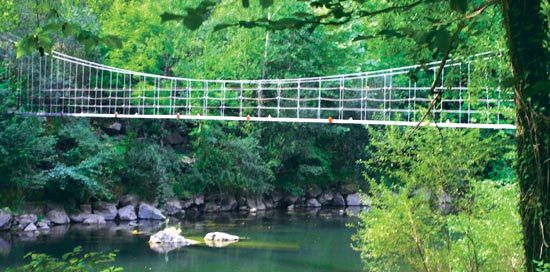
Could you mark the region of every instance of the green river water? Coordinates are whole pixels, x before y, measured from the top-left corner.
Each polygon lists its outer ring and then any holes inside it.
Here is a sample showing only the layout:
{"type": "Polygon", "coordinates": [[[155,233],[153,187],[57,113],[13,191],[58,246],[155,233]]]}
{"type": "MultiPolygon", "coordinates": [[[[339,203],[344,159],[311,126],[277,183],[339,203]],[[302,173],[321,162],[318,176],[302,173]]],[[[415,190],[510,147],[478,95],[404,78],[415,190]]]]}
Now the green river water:
{"type": "Polygon", "coordinates": [[[254,215],[242,214],[218,214],[189,219],[170,218],[169,225],[180,225],[183,230],[182,234],[187,238],[201,241],[205,234],[212,231],[221,231],[240,236],[246,239],[222,248],[213,248],[203,244],[180,248],[166,253],[157,252],[151,249],[148,244],[149,235],[164,226],[164,222],[139,221],[139,226],[125,224],[109,223],[103,226],[83,226],[77,224],[53,228],[49,233],[29,237],[4,233],[0,234],[0,270],[24,263],[23,256],[29,251],[47,253],[58,257],[79,245],[86,251],[102,251],[119,250],[115,264],[124,267],[126,271],[262,271],[333,271],[337,272],[360,271],[363,267],[358,252],[351,250],[351,237],[355,231],[349,224],[355,222],[357,218],[341,215],[338,210],[323,209],[306,211],[270,211],[254,215]]]}

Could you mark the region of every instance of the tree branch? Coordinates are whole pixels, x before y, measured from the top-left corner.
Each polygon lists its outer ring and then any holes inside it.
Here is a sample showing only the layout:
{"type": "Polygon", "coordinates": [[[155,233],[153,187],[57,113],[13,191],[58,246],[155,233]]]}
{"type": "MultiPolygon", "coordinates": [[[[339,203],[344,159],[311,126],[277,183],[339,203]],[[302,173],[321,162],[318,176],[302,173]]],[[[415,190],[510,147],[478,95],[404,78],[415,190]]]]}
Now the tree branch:
{"type": "Polygon", "coordinates": [[[435,96],[432,100],[426,112],[414,128],[406,137],[406,140],[403,147],[407,145],[413,133],[417,131],[420,126],[426,119],[433,109],[441,100],[442,96],[441,92],[436,93],[435,91],[437,84],[441,78],[442,72],[448,60],[450,53],[452,49],[452,46],[458,35],[462,30],[465,26],[463,22],[459,22],[457,29],[453,33],[450,39],[449,44],[445,52],[441,62],[436,73],[435,77],[429,90],[429,94],[435,94],[435,96]]]}
{"type": "Polygon", "coordinates": [[[498,4],[501,1],[497,0],[491,0],[489,1],[488,1],[475,8],[475,10],[471,13],[465,16],[464,18],[469,19],[473,18],[481,14],[482,13],[490,6],[498,4]]]}
{"type": "Polygon", "coordinates": [[[413,8],[417,6],[423,2],[424,1],[419,1],[403,6],[395,6],[371,12],[363,10],[359,11],[360,14],[358,18],[368,17],[386,13],[394,11],[405,11],[413,8]]]}

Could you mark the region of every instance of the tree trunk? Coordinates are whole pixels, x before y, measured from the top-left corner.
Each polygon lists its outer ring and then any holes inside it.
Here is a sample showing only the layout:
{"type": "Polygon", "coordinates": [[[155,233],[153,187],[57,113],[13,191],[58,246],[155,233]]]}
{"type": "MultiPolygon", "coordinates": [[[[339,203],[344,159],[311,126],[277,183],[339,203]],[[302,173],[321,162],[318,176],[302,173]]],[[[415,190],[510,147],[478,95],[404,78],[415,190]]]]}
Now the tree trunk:
{"type": "Polygon", "coordinates": [[[550,94],[547,69],[547,54],[543,45],[547,25],[541,13],[541,0],[503,0],[502,5],[512,71],[515,81],[516,127],[516,143],[518,155],[516,169],[519,181],[520,191],[520,213],[522,220],[526,265],[526,271],[534,271],[534,260],[541,260],[550,263],[550,253],[549,249],[550,237],[550,111],[550,94]]]}
{"type": "MultiPolygon", "coordinates": [[[[262,79],[265,79],[266,75],[267,66],[268,58],[268,51],[269,45],[270,33],[269,29],[266,29],[265,43],[264,48],[264,56],[262,68],[262,79]]],[[[271,12],[268,11],[267,18],[269,20],[271,20],[271,12]]]]}

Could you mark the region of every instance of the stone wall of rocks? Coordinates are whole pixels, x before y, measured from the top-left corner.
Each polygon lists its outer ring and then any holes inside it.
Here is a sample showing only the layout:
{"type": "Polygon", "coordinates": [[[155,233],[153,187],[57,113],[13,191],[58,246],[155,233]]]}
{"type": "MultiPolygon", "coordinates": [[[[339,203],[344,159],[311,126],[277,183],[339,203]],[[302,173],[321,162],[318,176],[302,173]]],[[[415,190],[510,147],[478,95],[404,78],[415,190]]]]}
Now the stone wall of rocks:
{"type": "Polygon", "coordinates": [[[356,185],[346,185],[337,189],[323,190],[318,187],[312,187],[302,195],[286,195],[278,191],[273,192],[262,196],[226,195],[198,195],[186,200],[180,200],[176,199],[168,201],[165,206],[165,211],[167,215],[172,215],[190,213],[194,214],[224,212],[231,211],[248,212],[253,213],[258,211],[274,209],[284,209],[288,210],[327,207],[338,207],[338,208],[367,206],[371,203],[364,203],[360,196],[356,185]]]}
{"type": "Polygon", "coordinates": [[[47,231],[54,225],[65,225],[71,223],[80,223],[84,225],[97,225],[104,224],[109,221],[165,220],[167,216],[176,216],[181,217],[187,215],[191,216],[206,213],[213,213],[235,211],[250,213],[274,209],[282,209],[291,210],[298,209],[319,208],[325,206],[337,207],[339,208],[367,206],[371,203],[364,203],[357,191],[357,187],[353,185],[346,185],[337,189],[323,190],[318,187],[312,187],[302,195],[286,195],[278,191],[261,196],[225,195],[224,196],[199,194],[189,199],[174,199],[166,202],[161,209],[156,205],[144,202],[134,195],[123,195],[116,203],[104,202],[96,202],[91,205],[87,204],[80,205],[77,213],[68,214],[62,206],[56,205],[46,205],[46,207],[33,207],[31,212],[20,214],[13,214],[5,210],[0,210],[0,231],[34,232],[47,231]]]}

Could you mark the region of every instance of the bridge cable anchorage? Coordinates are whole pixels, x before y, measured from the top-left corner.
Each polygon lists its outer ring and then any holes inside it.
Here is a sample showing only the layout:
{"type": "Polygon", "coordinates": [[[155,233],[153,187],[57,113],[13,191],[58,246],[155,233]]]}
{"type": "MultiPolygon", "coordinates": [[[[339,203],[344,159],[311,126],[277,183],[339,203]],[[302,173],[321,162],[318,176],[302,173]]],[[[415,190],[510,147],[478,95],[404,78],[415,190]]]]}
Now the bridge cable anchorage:
{"type": "MultiPolygon", "coordinates": [[[[501,79],[507,76],[498,64],[503,60],[493,53],[482,53],[467,58],[448,60],[442,67],[441,76],[434,93],[428,93],[435,74],[439,68],[440,62],[364,72],[327,76],[281,79],[241,80],[214,80],[183,78],[157,75],[128,70],[96,63],[53,51],[51,54],[26,56],[16,60],[14,54],[6,63],[16,63],[18,67],[11,67],[10,75],[17,77],[19,113],[28,115],[109,118],[126,118],[245,121],[274,122],[319,123],[348,124],[416,126],[429,108],[433,108],[427,122],[422,122],[420,126],[431,126],[460,128],[514,129],[514,95],[512,90],[500,87],[501,79]],[[432,105],[433,95],[438,95],[437,106],[432,105]]],[[[4,37],[0,35],[0,46],[14,48],[13,44],[4,37]]]]}

